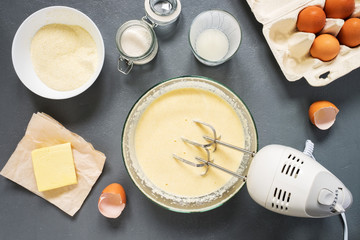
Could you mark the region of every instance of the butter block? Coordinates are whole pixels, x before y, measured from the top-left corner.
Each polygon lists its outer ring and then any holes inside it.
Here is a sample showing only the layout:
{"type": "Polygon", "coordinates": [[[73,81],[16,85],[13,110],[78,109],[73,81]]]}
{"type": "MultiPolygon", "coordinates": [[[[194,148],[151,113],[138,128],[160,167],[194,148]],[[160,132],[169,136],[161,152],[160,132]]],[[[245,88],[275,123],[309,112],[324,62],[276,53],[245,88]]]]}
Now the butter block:
{"type": "Polygon", "coordinates": [[[31,154],[32,154],[33,167],[37,185],[39,191],[45,191],[74,184],[76,184],[77,180],[71,146],[70,142],[49,147],[42,148],[33,150],[31,154]]]}

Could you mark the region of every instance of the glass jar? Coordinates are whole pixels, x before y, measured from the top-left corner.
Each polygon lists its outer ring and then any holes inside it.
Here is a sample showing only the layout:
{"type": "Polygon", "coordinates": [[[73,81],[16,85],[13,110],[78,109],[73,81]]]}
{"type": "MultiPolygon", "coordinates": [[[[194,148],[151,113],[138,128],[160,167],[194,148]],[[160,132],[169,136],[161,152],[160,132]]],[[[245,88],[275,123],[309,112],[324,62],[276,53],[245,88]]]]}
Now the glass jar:
{"type": "Polygon", "coordinates": [[[118,30],[116,36],[116,41],[117,47],[120,53],[118,64],[118,70],[123,73],[127,74],[131,71],[134,64],[141,65],[145,64],[151,61],[156,55],[158,51],[158,42],[155,33],[153,29],[153,25],[151,25],[144,20],[130,20],[122,25],[118,30]]]}
{"type": "Polygon", "coordinates": [[[169,26],[177,20],[181,11],[181,5],[179,0],[145,0],[145,9],[146,15],[140,20],[131,20],[121,25],[117,31],[116,38],[116,44],[120,54],[118,62],[118,70],[127,75],[132,69],[134,64],[137,65],[142,65],[147,63],[154,59],[158,51],[158,43],[154,28],[158,26],[169,26]]]}

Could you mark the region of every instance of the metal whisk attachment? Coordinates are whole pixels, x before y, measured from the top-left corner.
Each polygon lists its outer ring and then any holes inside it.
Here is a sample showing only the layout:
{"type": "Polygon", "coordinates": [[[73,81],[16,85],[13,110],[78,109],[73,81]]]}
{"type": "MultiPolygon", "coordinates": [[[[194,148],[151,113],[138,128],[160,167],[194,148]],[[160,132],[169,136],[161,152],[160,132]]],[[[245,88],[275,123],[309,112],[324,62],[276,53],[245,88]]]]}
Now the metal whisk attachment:
{"type": "Polygon", "coordinates": [[[207,160],[205,160],[199,157],[196,157],[196,158],[199,162],[203,162],[197,164],[195,163],[180,157],[174,154],[173,155],[174,158],[179,160],[192,166],[197,167],[205,167],[205,171],[200,175],[205,175],[208,171],[209,167],[209,163],[212,163],[213,161],[210,157],[210,152],[208,148],[212,145],[210,144],[200,144],[196,142],[192,141],[182,137],[181,139],[185,142],[186,142],[193,145],[197,147],[199,147],[205,150],[207,154],[207,160]]]}
{"type": "Polygon", "coordinates": [[[214,145],[213,153],[217,148],[217,144],[219,144],[247,154],[250,154],[252,158],[255,156],[255,152],[250,151],[233,145],[231,144],[220,141],[221,136],[217,136],[215,128],[209,124],[198,120],[192,120],[196,123],[210,128],[213,134],[213,137],[203,136],[204,139],[210,143],[205,144],[201,144],[188,139],[182,137],[182,140],[185,142],[201,148],[205,150],[207,154],[207,160],[203,159],[199,157],[194,157],[199,163],[195,163],[179,156],[173,153],[173,158],[195,167],[206,167],[205,171],[200,175],[204,175],[208,172],[209,166],[211,166],[239,178],[246,180],[245,176],[240,175],[237,173],[224,168],[214,163],[214,159],[211,159],[209,148],[214,145]]]}

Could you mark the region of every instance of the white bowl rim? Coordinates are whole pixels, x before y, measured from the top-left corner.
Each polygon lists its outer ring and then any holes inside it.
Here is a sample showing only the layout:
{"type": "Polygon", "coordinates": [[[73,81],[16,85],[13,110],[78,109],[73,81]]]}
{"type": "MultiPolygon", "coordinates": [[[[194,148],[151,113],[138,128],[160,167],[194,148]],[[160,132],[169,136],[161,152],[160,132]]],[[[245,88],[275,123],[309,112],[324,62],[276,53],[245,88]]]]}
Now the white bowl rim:
{"type": "MultiPolygon", "coordinates": [[[[79,10],[71,7],[65,6],[50,6],[38,10],[27,17],[21,24],[15,33],[14,38],[12,44],[12,60],[13,66],[17,75],[20,80],[29,90],[38,95],[45,98],[58,100],[62,99],[66,99],[77,96],[89,88],[97,79],[102,69],[104,63],[105,57],[105,50],[103,38],[101,33],[95,23],[85,14],[79,10]],[[99,59],[97,68],[90,79],[84,84],[78,88],[73,90],[67,91],[58,91],[50,88],[43,84],[47,91],[41,91],[36,87],[35,87],[27,80],[21,76],[21,69],[22,67],[18,65],[22,63],[15,57],[15,51],[17,47],[18,41],[22,41],[19,38],[20,33],[24,30],[25,26],[34,18],[35,18],[41,13],[46,12],[52,10],[64,10],[71,11],[85,18],[90,24],[93,28],[95,33],[99,39],[99,47],[97,44],[97,48],[101,51],[97,53],[99,59]]],[[[35,77],[41,82],[41,81],[35,73],[35,77]]]]}

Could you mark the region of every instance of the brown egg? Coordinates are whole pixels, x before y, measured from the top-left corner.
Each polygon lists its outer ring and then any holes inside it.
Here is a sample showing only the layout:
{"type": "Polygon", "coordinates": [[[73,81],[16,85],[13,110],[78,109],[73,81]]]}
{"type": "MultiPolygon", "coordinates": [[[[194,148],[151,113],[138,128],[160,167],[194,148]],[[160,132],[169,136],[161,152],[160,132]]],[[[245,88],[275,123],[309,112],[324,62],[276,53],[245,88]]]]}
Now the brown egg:
{"type": "Polygon", "coordinates": [[[317,6],[309,6],[300,11],[298,15],[297,22],[297,27],[299,31],[313,33],[317,33],[321,31],[325,24],[326,18],[325,11],[324,13],[323,9],[317,6]]]}
{"type": "Polygon", "coordinates": [[[335,58],[338,54],[340,50],[340,45],[338,39],[333,36],[329,34],[322,34],[318,36],[317,36],[314,41],[311,47],[310,52],[311,56],[315,58],[317,58],[323,61],[329,61],[335,58]]]}
{"type": "Polygon", "coordinates": [[[339,33],[337,37],[340,43],[347,46],[351,47],[355,47],[359,45],[360,45],[360,19],[358,18],[351,18],[347,20],[346,20],[339,33]]]}
{"type": "Polygon", "coordinates": [[[353,12],[355,8],[355,0],[326,0],[324,9],[327,18],[339,18],[344,19],[350,16],[353,12]]]}

